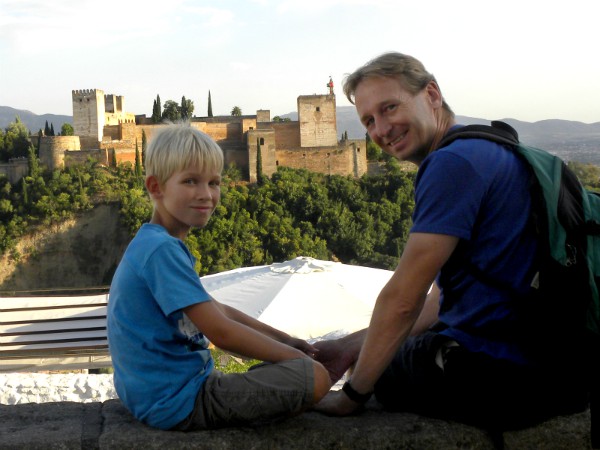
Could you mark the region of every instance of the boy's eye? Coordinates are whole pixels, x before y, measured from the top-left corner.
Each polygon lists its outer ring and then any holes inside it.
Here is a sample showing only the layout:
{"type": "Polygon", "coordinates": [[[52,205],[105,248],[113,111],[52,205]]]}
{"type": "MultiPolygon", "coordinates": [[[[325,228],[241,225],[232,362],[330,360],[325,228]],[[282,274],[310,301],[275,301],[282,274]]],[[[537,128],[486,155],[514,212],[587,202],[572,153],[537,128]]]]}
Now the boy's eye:
{"type": "Polygon", "coordinates": [[[191,179],[186,179],[184,180],[184,184],[195,184],[195,180],[190,178],[191,179]]]}

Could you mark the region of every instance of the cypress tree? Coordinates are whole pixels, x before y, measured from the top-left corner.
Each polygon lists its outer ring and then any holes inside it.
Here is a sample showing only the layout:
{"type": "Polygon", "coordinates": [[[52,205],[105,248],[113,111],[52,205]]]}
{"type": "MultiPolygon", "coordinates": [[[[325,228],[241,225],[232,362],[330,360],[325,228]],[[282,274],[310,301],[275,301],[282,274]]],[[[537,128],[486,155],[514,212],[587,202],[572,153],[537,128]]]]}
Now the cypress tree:
{"type": "Polygon", "coordinates": [[[257,138],[257,161],[256,165],[257,177],[257,184],[259,185],[263,185],[264,183],[264,177],[262,171],[262,160],[261,147],[259,138],[257,138]]]}
{"type": "Polygon", "coordinates": [[[142,170],[140,156],[137,139],[136,138],[135,155],[135,173],[136,177],[141,178],[142,174],[142,170]]]}
{"type": "Polygon", "coordinates": [[[213,117],[212,105],[211,96],[210,90],[209,89],[208,98],[208,113],[207,111],[208,117],[213,117]]]}
{"type": "Polygon", "coordinates": [[[142,161],[142,167],[145,167],[145,157],[147,142],[146,134],[144,129],[142,129],[142,151],[141,155],[142,161]]]}
{"type": "Polygon", "coordinates": [[[51,123],[50,126],[50,134],[51,136],[55,136],[55,132],[53,127],[53,123],[51,123]]]}
{"type": "Polygon", "coordinates": [[[50,135],[50,131],[47,119],[45,122],[44,134],[45,136],[49,136],[50,135]]]}

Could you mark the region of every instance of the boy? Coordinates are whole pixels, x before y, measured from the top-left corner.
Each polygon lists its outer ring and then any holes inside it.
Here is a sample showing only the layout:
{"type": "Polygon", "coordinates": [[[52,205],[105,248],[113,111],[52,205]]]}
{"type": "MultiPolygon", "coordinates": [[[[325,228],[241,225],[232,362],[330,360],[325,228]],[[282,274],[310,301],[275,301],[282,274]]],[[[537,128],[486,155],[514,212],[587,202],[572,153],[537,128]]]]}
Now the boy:
{"type": "Polygon", "coordinates": [[[115,387],[121,400],[137,419],[155,428],[182,430],[204,429],[256,423],[297,414],[320,400],[330,388],[329,375],[322,365],[308,357],[306,353],[314,353],[315,348],[215,300],[204,289],[194,268],[194,259],[183,242],[191,227],[205,227],[219,200],[223,155],[219,146],[206,135],[188,125],[166,125],[156,132],[147,149],[145,185],[155,207],[150,222],[143,225],[129,245],[116,272],[111,286],[108,310],[108,339],[113,362],[115,387]],[[242,374],[222,374],[215,369],[208,347],[209,341],[221,349],[271,363],[259,365],[242,374]]]}

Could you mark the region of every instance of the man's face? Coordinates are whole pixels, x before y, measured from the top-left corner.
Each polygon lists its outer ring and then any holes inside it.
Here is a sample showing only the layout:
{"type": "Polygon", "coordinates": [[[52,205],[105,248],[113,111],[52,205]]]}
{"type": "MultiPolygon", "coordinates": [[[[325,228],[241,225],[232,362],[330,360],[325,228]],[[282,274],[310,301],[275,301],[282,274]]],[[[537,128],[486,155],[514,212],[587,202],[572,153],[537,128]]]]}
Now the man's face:
{"type": "Polygon", "coordinates": [[[383,151],[400,160],[410,161],[419,165],[431,150],[437,127],[436,112],[441,106],[441,95],[435,83],[430,83],[421,91],[415,95],[403,88],[399,81],[393,78],[385,77],[369,77],[360,82],[356,89],[354,97],[356,107],[360,120],[366,128],[372,140],[381,147],[383,151]]]}

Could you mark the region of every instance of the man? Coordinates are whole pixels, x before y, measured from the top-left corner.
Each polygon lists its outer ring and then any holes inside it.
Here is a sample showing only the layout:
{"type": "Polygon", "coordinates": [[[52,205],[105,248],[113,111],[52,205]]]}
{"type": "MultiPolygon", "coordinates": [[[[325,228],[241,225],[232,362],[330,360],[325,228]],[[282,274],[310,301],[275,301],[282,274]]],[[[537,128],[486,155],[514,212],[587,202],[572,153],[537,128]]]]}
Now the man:
{"type": "Polygon", "coordinates": [[[384,151],[400,160],[411,161],[419,167],[415,185],[415,204],[412,229],[396,270],[377,298],[369,328],[338,340],[319,342],[317,358],[328,368],[333,379],[339,379],[350,365],[355,365],[350,379],[341,391],[331,392],[315,408],[328,414],[343,415],[355,412],[374,392],[377,400],[390,409],[412,411],[492,427],[522,426],[558,413],[584,409],[585,395],[566,381],[572,361],[565,361],[562,354],[554,363],[547,359],[547,347],[557,345],[550,332],[535,324],[535,307],[526,299],[536,270],[537,237],[530,221],[529,175],[524,165],[515,154],[498,144],[480,139],[458,140],[438,150],[439,142],[449,130],[457,126],[453,112],[444,100],[436,80],[415,57],[389,52],[371,61],[346,78],[343,92],[355,105],[360,119],[371,137],[384,151]]]}

